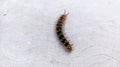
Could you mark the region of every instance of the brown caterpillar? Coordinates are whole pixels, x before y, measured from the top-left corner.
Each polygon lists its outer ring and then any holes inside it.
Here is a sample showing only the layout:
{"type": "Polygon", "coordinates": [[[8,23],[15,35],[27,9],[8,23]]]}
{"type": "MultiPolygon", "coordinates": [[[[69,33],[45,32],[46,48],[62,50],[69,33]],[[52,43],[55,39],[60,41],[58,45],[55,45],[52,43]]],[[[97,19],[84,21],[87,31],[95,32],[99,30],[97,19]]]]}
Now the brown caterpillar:
{"type": "Polygon", "coordinates": [[[68,51],[72,51],[72,46],[71,45],[64,35],[63,30],[63,26],[67,17],[68,13],[67,15],[65,11],[60,17],[57,22],[56,27],[56,31],[57,37],[59,40],[63,45],[64,47],[65,45],[65,47],[68,51]]]}

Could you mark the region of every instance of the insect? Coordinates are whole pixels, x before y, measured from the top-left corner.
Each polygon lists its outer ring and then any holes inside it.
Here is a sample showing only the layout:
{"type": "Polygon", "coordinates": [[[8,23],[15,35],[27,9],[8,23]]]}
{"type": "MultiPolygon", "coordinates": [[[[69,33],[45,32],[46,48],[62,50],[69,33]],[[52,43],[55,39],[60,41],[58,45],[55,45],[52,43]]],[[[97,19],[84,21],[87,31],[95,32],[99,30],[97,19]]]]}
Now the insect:
{"type": "Polygon", "coordinates": [[[57,21],[56,27],[56,31],[57,37],[59,40],[63,45],[64,47],[65,45],[65,47],[69,52],[72,51],[72,47],[70,43],[66,38],[63,32],[63,26],[67,17],[67,15],[68,15],[65,11],[59,18],[57,21]]]}

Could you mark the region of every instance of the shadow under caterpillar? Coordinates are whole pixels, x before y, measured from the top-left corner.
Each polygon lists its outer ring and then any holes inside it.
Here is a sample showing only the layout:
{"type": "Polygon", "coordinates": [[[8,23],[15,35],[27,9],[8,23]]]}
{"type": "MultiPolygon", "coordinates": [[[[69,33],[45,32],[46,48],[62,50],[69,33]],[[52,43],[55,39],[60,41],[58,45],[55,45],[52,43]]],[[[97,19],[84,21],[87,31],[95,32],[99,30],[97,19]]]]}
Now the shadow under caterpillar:
{"type": "Polygon", "coordinates": [[[67,15],[68,15],[65,11],[59,18],[57,21],[56,28],[56,32],[58,40],[63,44],[63,47],[64,45],[66,49],[70,52],[72,51],[72,46],[68,40],[66,38],[63,32],[63,26],[67,17],[67,15]]]}

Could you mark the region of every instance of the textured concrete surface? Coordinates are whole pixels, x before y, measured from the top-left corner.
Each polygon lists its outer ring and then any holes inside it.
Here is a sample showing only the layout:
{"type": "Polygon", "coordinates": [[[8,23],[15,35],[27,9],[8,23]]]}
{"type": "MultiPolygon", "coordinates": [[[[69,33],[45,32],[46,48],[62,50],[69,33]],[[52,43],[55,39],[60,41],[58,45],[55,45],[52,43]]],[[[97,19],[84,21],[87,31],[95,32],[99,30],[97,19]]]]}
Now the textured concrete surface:
{"type": "Polygon", "coordinates": [[[0,67],[120,67],[120,6],[120,0],[0,0],[0,67]],[[65,32],[67,37],[71,42],[73,45],[73,50],[71,53],[67,53],[60,44],[57,39],[55,33],[55,27],[56,21],[60,15],[64,12],[65,9],[69,14],[65,25],[65,32]]]}

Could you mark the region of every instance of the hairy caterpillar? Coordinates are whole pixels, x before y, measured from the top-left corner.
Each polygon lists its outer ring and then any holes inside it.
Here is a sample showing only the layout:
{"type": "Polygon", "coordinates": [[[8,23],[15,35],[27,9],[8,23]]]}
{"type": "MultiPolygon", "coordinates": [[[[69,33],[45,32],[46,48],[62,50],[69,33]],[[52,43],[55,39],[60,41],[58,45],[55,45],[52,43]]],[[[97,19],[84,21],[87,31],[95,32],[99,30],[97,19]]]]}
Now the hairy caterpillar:
{"type": "Polygon", "coordinates": [[[63,30],[63,26],[67,17],[67,15],[68,15],[65,11],[59,18],[57,21],[56,27],[56,31],[57,37],[59,40],[63,45],[64,47],[65,45],[65,47],[68,51],[72,51],[72,46],[71,45],[64,35],[63,30]]]}

